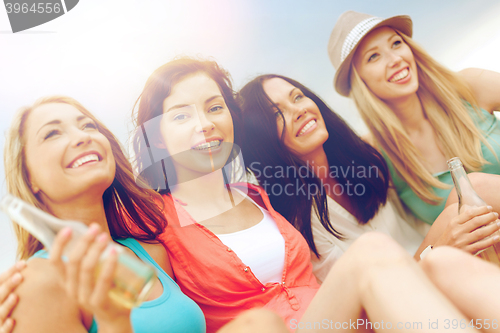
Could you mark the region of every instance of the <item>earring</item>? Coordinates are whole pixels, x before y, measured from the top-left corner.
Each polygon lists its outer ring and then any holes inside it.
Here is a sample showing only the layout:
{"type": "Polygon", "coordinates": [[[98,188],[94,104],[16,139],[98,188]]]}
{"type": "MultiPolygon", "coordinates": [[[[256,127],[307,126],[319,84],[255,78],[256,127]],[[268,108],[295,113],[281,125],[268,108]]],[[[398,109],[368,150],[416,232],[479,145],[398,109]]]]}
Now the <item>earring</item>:
{"type": "Polygon", "coordinates": [[[37,185],[32,184],[31,183],[31,188],[33,193],[36,194],[41,190],[36,186],[37,185]]]}

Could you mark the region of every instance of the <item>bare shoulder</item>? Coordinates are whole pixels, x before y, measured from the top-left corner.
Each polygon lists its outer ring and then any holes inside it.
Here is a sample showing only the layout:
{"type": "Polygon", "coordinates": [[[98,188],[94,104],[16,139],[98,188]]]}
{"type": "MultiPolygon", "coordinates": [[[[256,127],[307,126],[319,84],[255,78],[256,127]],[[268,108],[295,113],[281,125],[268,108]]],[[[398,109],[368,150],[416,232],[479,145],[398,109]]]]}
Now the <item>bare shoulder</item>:
{"type": "Polygon", "coordinates": [[[375,147],[375,143],[373,135],[371,133],[367,133],[369,134],[366,134],[362,136],[361,137],[362,140],[374,147],[375,147]]]}
{"type": "Polygon", "coordinates": [[[492,71],[484,69],[476,68],[466,68],[458,72],[462,75],[467,79],[475,79],[473,78],[483,77],[483,75],[487,75],[486,76],[495,74],[499,75],[499,73],[492,71]]]}
{"type": "Polygon", "coordinates": [[[11,316],[16,322],[14,333],[27,332],[37,332],[41,333],[48,332],[87,332],[82,323],[79,307],[75,300],[70,299],[66,294],[60,272],[45,259],[33,259],[28,262],[27,268],[23,271],[24,282],[17,288],[16,292],[19,297],[19,301],[11,316]]]}
{"type": "Polygon", "coordinates": [[[491,113],[492,112],[500,109],[500,73],[488,70],[476,68],[467,68],[459,72],[468,84],[472,91],[480,107],[491,113]]]}
{"type": "Polygon", "coordinates": [[[168,255],[164,246],[160,243],[146,243],[138,241],[141,245],[155,261],[170,277],[174,278],[173,272],[168,255]]]}

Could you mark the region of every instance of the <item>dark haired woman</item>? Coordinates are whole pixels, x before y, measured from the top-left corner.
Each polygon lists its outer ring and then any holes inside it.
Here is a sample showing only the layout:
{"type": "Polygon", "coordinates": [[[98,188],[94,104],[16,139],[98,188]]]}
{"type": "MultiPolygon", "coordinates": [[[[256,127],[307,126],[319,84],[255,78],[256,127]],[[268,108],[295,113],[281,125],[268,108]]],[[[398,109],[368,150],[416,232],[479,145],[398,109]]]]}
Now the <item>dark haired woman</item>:
{"type": "MultiPolygon", "coordinates": [[[[238,94],[244,118],[245,132],[249,134],[243,146],[246,165],[255,175],[260,184],[266,189],[274,208],[292,223],[303,234],[317,258],[313,257],[314,271],[319,280],[323,280],[333,264],[348,247],[363,233],[374,230],[390,235],[412,255],[416,253],[425,238],[415,230],[423,225],[413,219],[411,226],[406,220],[396,198],[389,200],[389,173],[383,157],[370,145],[359,138],[340,117],[333,112],[320,98],[300,83],[289,78],[277,75],[264,75],[256,78],[244,86],[238,94]]],[[[486,224],[497,217],[485,207],[481,221],[486,224]]],[[[469,219],[460,215],[455,222],[462,223],[469,219]]],[[[440,218],[449,221],[448,211],[440,218]]],[[[480,244],[489,247],[493,239],[480,244]]],[[[499,228],[495,225],[490,228],[492,233],[499,228]]]]}

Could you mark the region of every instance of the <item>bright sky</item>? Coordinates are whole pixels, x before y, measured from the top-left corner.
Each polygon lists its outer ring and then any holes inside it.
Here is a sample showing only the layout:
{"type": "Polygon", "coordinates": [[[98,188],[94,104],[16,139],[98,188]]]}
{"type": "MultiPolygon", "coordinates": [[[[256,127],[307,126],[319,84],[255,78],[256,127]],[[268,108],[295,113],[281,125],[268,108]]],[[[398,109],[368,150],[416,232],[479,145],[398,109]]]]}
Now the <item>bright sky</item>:
{"type": "MultiPolygon", "coordinates": [[[[95,114],[125,143],[128,137],[131,109],[147,78],[153,70],[177,55],[212,57],[231,73],[237,89],[257,74],[274,73],[287,75],[303,83],[317,93],[340,114],[362,135],[366,130],[352,102],[336,94],[332,85],[334,70],[329,61],[326,49],[329,36],[336,20],[341,13],[351,9],[383,17],[401,14],[410,14],[414,23],[414,39],[421,44],[439,61],[455,71],[471,66],[500,71],[499,55],[500,51],[500,4],[497,0],[411,1],[389,0],[374,1],[370,0],[318,0],[309,2],[286,0],[210,0],[82,0],[75,8],[60,18],[24,32],[12,34],[5,9],[0,8],[0,147],[4,145],[4,134],[16,109],[46,95],[63,94],[76,98],[95,114]]],[[[0,272],[14,262],[15,242],[9,220],[0,212],[0,272]]],[[[2,176],[0,194],[6,193],[2,176]]],[[[4,175],[3,162],[0,166],[0,175],[4,175]]]]}

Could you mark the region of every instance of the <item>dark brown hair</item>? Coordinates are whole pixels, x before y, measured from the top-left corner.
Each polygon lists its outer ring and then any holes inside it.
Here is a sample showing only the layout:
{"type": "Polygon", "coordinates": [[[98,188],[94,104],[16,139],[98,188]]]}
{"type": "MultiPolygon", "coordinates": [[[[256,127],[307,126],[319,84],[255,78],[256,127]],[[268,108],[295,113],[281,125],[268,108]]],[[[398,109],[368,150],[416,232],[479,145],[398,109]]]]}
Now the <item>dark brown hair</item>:
{"type": "MultiPolygon", "coordinates": [[[[301,90],[304,95],[312,100],[318,107],[324,120],[329,137],[323,146],[329,165],[345,170],[356,167],[373,168],[377,171],[377,177],[360,178],[349,172],[338,174],[336,181],[343,186],[360,184],[365,190],[363,194],[349,197],[350,203],[355,210],[353,214],[360,224],[366,224],[386,202],[389,177],[388,168],[381,154],[357,136],[355,132],[315,94],[305,86],[294,80],[280,75],[269,74],[258,76],[243,87],[238,94],[238,101],[243,113],[245,131],[252,134],[250,140],[245,140],[242,147],[248,169],[255,174],[260,183],[266,180],[268,189],[272,189],[275,184],[279,184],[279,188],[301,185],[305,188],[322,189],[313,195],[296,191],[295,195],[287,195],[282,191],[280,195],[267,191],[273,207],[299,230],[307,241],[312,251],[319,256],[313,240],[311,221],[311,214],[316,213],[323,226],[331,233],[342,240],[342,235],[335,230],[329,219],[326,194],[320,181],[304,161],[287,148],[283,141],[286,128],[284,124],[282,133],[278,133],[275,109],[280,109],[271,100],[264,90],[262,82],[274,78],[283,79],[301,90]],[[274,177],[264,177],[266,168],[296,171],[285,173],[292,176],[274,177]],[[308,170],[304,174],[301,170],[308,170]]],[[[277,114],[286,122],[280,110],[277,114]]]]}
{"type": "MultiPolygon", "coordinates": [[[[234,141],[233,150],[226,164],[236,158],[239,153],[239,144],[242,140],[241,112],[234,98],[234,94],[229,74],[214,61],[208,60],[201,60],[184,57],[166,63],[155,70],[148,79],[141,94],[136,102],[132,116],[136,131],[133,137],[133,146],[136,157],[136,165],[137,171],[150,187],[162,194],[170,193],[169,185],[176,184],[176,179],[167,179],[165,168],[169,168],[170,158],[160,158],[156,156],[165,156],[160,153],[155,153],[156,149],[151,143],[160,138],[159,122],[149,121],[157,117],[161,117],[163,113],[163,102],[170,95],[175,84],[188,76],[198,73],[203,73],[215,81],[219,88],[232,117],[234,128],[234,141]]],[[[225,179],[226,185],[231,179],[225,179]]],[[[234,178],[234,171],[230,178],[234,178]]]]}

